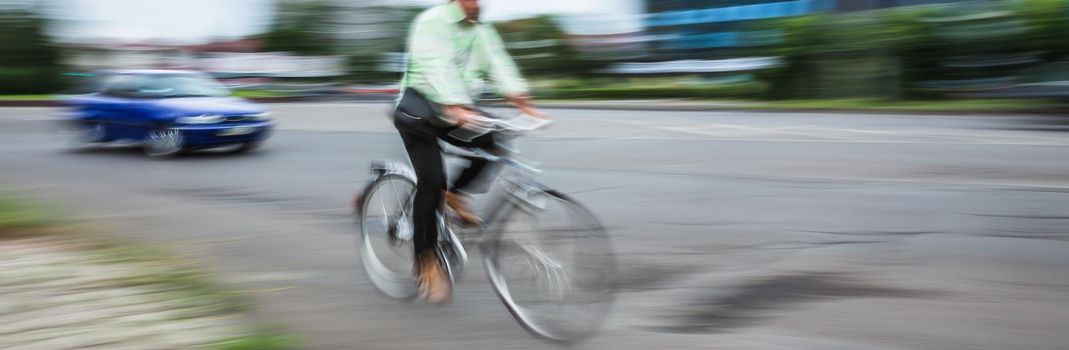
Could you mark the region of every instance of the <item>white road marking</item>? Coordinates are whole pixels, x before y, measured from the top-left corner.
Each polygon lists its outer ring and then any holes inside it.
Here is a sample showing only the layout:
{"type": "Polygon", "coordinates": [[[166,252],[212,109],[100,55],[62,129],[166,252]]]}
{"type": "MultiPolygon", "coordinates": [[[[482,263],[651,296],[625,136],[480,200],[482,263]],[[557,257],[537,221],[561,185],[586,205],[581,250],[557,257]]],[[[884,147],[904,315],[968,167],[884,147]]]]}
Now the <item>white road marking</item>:
{"type": "Polygon", "coordinates": [[[806,126],[760,127],[718,123],[699,123],[679,125],[668,125],[645,122],[610,120],[603,121],[645,128],[686,134],[706,136],[706,138],[661,137],[632,137],[628,139],[641,139],[702,140],[717,139],[735,141],[830,143],[876,143],[899,144],[965,144],[1069,146],[1069,138],[1037,136],[1033,132],[1026,135],[1016,135],[1012,132],[1002,132],[980,131],[969,129],[967,133],[955,133],[951,130],[933,132],[926,130],[883,130],[806,126]]]}

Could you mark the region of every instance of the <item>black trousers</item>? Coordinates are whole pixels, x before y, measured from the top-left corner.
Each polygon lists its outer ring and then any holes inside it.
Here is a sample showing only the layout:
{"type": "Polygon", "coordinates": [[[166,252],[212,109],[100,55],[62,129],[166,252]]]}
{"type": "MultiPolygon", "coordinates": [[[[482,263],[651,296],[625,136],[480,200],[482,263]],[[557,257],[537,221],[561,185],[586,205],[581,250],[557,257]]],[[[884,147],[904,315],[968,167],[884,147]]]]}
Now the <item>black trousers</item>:
{"type": "Polygon", "coordinates": [[[459,140],[447,134],[456,127],[441,127],[433,125],[427,120],[403,120],[409,116],[397,115],[394,120],[415,171],[417,179],[416,191],[413,206],[414,246],[416,255],[420,255],[436,247],[438,238],[437,216],[443,205],[445,190],[458,191],[472,194],[485,192],[490,182],[490,178],[501,169],[498,165],[481,158],[468,158],[469,164],[448,188],[439,139],[461,147],[474,147],[492,150],[497,147],[493,133],[480,136],[469,141],[459,140]]]}

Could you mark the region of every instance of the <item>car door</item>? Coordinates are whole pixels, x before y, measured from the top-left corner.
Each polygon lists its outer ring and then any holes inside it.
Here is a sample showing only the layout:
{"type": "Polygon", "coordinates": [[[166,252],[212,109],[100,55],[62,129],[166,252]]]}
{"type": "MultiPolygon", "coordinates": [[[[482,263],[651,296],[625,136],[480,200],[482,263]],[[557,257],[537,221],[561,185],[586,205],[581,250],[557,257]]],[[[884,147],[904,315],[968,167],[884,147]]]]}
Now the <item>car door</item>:
{"type": "Polygon", "coordinates": [[[148,126],[144,114],[145,97],[139,93],[139,89],[144,84],[145,76],[132,74],[121,74],[112,78],[105,89],[99,94],[94,113],[100,122],[106,125],[112,139],[141,139],[148,126]]]}

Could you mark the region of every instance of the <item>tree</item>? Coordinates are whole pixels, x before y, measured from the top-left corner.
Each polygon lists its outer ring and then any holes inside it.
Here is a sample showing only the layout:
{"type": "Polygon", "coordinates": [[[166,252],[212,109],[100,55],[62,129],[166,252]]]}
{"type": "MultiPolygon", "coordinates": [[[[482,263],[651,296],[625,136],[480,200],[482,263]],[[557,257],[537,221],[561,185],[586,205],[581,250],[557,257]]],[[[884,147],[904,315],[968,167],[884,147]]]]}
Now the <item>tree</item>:
{"type": "Polygon", "coordinates": [[[364,9],[378,16],[374,29],[377,33],[373,38],[352,41],[344,48],[347,54],[346,67],[350,81],[364,83],[396,82],[400,79],[404,54],[406,49],[408,31],[415,17],[426,9],[422,7],[399,6],[381,6],[364,9]]]}
{"type": "Polygon", "coordinates": [[[583,60],[578,52],[565,40],[563,32],[553,17],[549,16],[539,16],[534,18],[522,19],[501,23],[496,26],[511,54],[526,74],[538,76],[565,76],[586,75],[601,67],[599,63],[583,60]]]}
{"type": "Polygon", "coordinates": [[[0,48],[4,52],[0,57],[0,94],[47,93],[56,92],[62,88],[62,68],[60,51],[46,34],[47,21],[36,13],[20,10],[0,11],[0,48]]]}
{"type": "Polygon", "coordinates": [[[263,35],[264,50],[288,52],[307,55],[328,55],[334,53],[334,39],[331,35],[330,27],[335,11],[335,6],[325,1],[315,1],[311,2],[281,2],[275,22],[270,31],[263,35]]]}

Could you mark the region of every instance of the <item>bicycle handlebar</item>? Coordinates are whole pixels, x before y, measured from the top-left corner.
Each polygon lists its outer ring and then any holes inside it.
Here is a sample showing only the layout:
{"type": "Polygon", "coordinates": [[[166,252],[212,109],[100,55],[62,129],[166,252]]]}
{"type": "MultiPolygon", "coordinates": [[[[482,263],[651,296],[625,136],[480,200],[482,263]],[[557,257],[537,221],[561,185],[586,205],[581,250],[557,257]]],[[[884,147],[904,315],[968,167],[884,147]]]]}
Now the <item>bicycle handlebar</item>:
{"type": "MultiPolygon", "coordinates": [[[[475,121],[469,121],[469,123],[481,123],[473,128],[471,124],[464,126],[466,132],[474,133],[479,135],[491,132],[502,132],[516,135],[540,129],[550,124],[551,120],[525,115],[520,115],[510,119],[502,119],[490,117],[482,117],[475,121]]],[[[504,150],[505,154],[495,154],[479,148],[463,147],[453,145],[446,143],[442,153],[449,155],[464,157],[476,157],[485,159],[492,162],[498,162],[531,172],[540,173],[541,170],[513,159],[511,155],[519,153],[518,151],[501,144],[498,147],[504,150]]],[[[483,111],[477,110],[482,115],[491,115],[483,111]]],[[[506,140],[499,140],[500,144],[506,140]]]]}
{"type": "Polygon", "coordinates": [[[494,117],[490,114],[483,111],[479,111],[483,116],[467,121],[475,124],[474,128],[485,128],[489,131],[520,132],[528,132],[543,128],[552,123],[549,119],[541,118],[523,114],[517,116],[509,119],[503,119],[494,117]]]}

